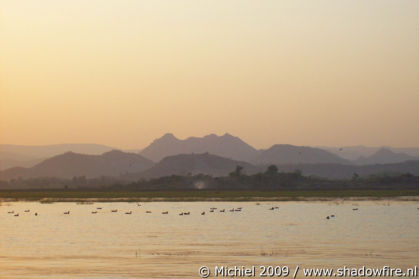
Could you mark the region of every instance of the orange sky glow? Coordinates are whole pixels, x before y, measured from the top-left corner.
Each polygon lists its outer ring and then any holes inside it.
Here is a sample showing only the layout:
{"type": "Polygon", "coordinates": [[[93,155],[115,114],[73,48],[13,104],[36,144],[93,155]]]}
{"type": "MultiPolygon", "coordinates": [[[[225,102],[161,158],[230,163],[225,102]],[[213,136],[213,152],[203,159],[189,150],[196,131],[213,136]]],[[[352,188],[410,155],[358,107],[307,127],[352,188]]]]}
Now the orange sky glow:
{"type": "Polygon", "coordinates": [[[99,143],[121,148],[142,148],[156,138],[170,131],[180,138],[228,132],[259,148],[265,148],[275,143],[340,146],[362,144],[366,145],[419,146],[419,1],[396,0],[366,1],[275,1],[226,0],[133,1],[106,0],[38,1],[0,1],[0,143],[34,145],[60,143],[99,143]]]}

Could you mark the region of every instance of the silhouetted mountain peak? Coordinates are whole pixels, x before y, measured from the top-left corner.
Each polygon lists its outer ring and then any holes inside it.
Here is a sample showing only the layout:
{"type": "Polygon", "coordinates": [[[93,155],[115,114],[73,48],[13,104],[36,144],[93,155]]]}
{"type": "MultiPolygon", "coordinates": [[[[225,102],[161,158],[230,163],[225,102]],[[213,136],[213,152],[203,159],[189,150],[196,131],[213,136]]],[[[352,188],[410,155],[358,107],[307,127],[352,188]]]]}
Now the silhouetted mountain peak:
{"type": "Polygon", "coordinates": [[[173,135],[175,134],[169,133],[167,133],[163,135],[160,139],[178,139],[173,135]]]}
{"type": "Polygon", "coordinates": [[[117,150],[113,150],[99,155],[91,155],[68,152],[50,158],[45,160],[31,168],[21,169],[10,169],[0,172],[0,177],[4,177],[6,179],[21,177],[25,178],[38,177],[47,177],[70,178],[74,176],[99,177],[102,176],[119,176],[126,173],[142,171],[149,168],[154,164],[154,163],[138,154],[131,153],[127,153],[117,150]]]}
{"type": "Polygon", "coordinates": [[[155,143],[162,143],[160,142],[166,143],[175,142],[179,140],[171,133],[167,133],[165,134],[161,137],[156,139],[152,142],[152,144],[155,143]]]}
{"type": "Polygon", "coordinates": [[[396,153],[386,148],[380,148],[380,149],[369,157],[369,159],[392,159],[398,157],[396,158],[401,158],[405,157],[407,160],[410,156],[409,155],[402,153],[396,153]]]}
{"type": "Polygon", "coordinates": [[[209,153],[234,159],[239,160],[249,161],[256,156],[257,151],[252,147],[237,137],[235,137],[227,133],[222,136],[218,136],[212,133],[203,137],[192,137],[182,140],[176,138],[172,135],[168,134],[152,142],[149,146],[142,150],[140,154],[155,161],[159,161],[165,157],[175,155],[181,154],[202,153],[209,152],[209,153]]]}
{"type": "Polygon", "coordinates": [[[77,154],[81,154],[76,152],[70,151],[66,151],[68,152],[65,152],[61,154],[55,155],[58,156],[73,156],[77,154]]]}
{"type": "Polygon", "coordinates": [[[348,163],[348,161],[334,154],[329,152],[322,149],[310,147],[289,145],[290,144],[276,144],[270,148],[260,153],[255,162],[262,164],[291,164],[314,163],[339,163],[343,164],[348,163]]]}
{"type": "Polygon", "coordinates": [[[94,154],[98,155],[111,150],[111,147],[97,144],[64,144],[42,145],[29,146],[21,145],[0,144],[0,169],[6,169],[14,166],[31,167],[46,159],[57,155],[64,154],[69,151],[73,151],[74,153],[85,154],[94,154]]]}
{"type": "Polygon", "coordinates": [[[57,161],[59,160],[63,160],[67,159],[80,157],[83,156],[91,156],[93,155],[82,154],[71,151],[69,151],[62,154],[57,155],[47,159],[40,163],[47,162],[49,162],[51,160],[57,161]]]}
{"type": "Polygon", "coordinates": [[[398,153],[394,152],[388,148],[382,147],[369,157],[360,157],[356,162],[356,163],[361,164],[379,164],[394,163],[398,163],[407,161],[412,160],[418,160],[418,157],[408,155],[404,153],[398,153]]]}

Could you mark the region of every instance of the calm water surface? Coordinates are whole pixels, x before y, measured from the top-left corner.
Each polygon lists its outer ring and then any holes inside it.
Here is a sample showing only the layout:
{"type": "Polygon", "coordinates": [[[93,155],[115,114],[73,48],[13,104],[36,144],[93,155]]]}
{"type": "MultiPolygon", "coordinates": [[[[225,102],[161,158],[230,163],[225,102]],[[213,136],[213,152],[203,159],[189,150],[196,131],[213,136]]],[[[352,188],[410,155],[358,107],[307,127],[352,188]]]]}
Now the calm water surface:
{"type": "Polygon", "coordinates": [[[419,211],[417,202],[406,202],[368,201],[360,202],[346,201],[342,202],[261,202],[258,206],[257,202],[164,202],[142,203],[140,207],[135,203],[101,203],[89,204],[61,203],[47,204],[23,202],[2,203],[0,207],[0,278],[199,278],[197,271],[202,264],[211,267],[218,265],[281,265],[311,267],[363,266],[378,267],[385,265],[404,268],[419,264],[419,211]],[[228,212],[232,208],[243,207],[242,212],[228,212]],[[182,211],[190,211],[190,216],[178,216],[182,211]],[[9,211],[19,212],[19,217],[14,217],[9,211]],[[213,214],[208,211],[211,207],[217,208],[213,214]],[[329,220],[325,217],[332,214],[337,216],[329,220]],[[273,206],[278,206],[279,210],[268,210],[273,206]],[[125,215],[125,211],[132,211],[132,215],[125,215]],[[118,209],[118,213],[112,213],[111,209],[118,209]],[[62,214],[69,209],[70,215],[62,214]],[[227,209],[222,214],[219,209],[227,209]],[[95,209],[99,213],[91,214],[95,209]],[[167,210],[168,215],[161,213],[167,210]],[[147,209],[153,213],[147,214],[147,209]],[[207,212],[202,216],[201,211],[207,212]]]}

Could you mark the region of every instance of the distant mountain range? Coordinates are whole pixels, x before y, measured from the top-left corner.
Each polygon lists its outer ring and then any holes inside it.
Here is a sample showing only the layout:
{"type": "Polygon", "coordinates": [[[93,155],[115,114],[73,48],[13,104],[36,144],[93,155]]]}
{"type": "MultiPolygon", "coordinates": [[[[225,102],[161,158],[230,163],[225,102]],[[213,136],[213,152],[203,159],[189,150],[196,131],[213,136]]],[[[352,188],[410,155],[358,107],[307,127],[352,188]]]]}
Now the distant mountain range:
{"type": "MultiPolygon", "coordinates": [[[[104,176],[118,178],[122,180],[129,181],[175,175],[186,175],[205,174],[217,177],[227,175],[238,166],[243,167],[243,173],[249,175],[265,171],[268,165],[255,165],[242,161],[234,160],[207,153],[201,154],[181,154],[166,157],[156,164],[140,155],[118,151],[112,151],[99,155],[84,155],[70,152],[50,158],[31,168],[16,167],[0,172],[0,180],[7,180],[21,178],[48,177],[65,178],[71,178],[75,176],[83,176],[90,178],[104,176]]],[[[315,176],[333,179],[349,179],[356,173],[361,176],[389,174],[390,175],[409,173],[419,176],[419,161],[408,161],[402,163],[366,165],[362,166],[334,163],[298,164],[276,164],[280,172],[291,172],[299,170],[306,176],[315,176]]]]}
{"type": "Polygon", "coordinates": [[[345,147],[336,149],[332,148],[322,148],[277,144],[265,150],[258,150],[238,138],[227,133],[221,136],[213,134],[202,137],[191,137],[183,140],[177,138],[172,134],[166,134],[162,137],[155,140],[148,146],[138,153],[130,153],[113,150],[108,146],[92,144],[73,144],[42,146],[30,146],[0,145],[0,168],[8,165],[19,166],[0,171],[0,179],[39,177],[47,177],[70,178],[74,176],[84,176],[89,177],[110,176],[130,179],[147,178],[171,175],[173,174],[182,175],[202,173],[217,176],[224,176],[231,172],[238,165],[244,167],[244,172],[251,174],[265,169],[269,164],[276,164],[281,171],[292,171],[299,168],[305,175],[315,175],[332,178],[348,178],[355,172],[366,175],[383,172],[390,173],[398,173],[409,172],[413,174],[417,173],[417,166],[415,162],[419,157],[393,151],[386,148],[368,149],[368,156],[357,157],[353,160],[349,160],[347,153],[352,151],[358,154],[366,154],[365,150],[353,147],[348,151],[345,147]],[[342,158],[341,153],[347,154],[342,158]]]}
{"type": "MultiPolygon", "coordinates": [[[[419,156],[410,155],[400,152],[396,152],[389,148],[351,147],[335,148],[321,147],[323,148],[296,146],[285,144],[277,144],[265,150],[257,150],[239,138],[226,133],[224,136],[218,136],[213,134],[202,137],[192,137],[182,140],[177,138],[172,134],[167,134],[155,140],[148,146],[139,153],[145,157],[157,162],[165,157],[179,154],[208,153],[232,159],[255,164],[308,164],[327,163],[350,164],[379,164],[396,163],[411,160],[419,160],[419,156]]],[[[401,150],[406,150],[413,154],[419,153],[419,148],[407,148],[401,150]]]]}
{"type": "Polygon", "coordinates": [[[0,144],[0,170],[2,170],[13,167],[31,167],[46,159],[56,155],[62,154],[68,152],[72,152],[86,154],[98,155],[114,149],[114,148],[107,146],[96,144],[61,144],[37,146],[14,145],[4,144],[0,144]]]}
{"type": "Polygon", "coordinates": [[[213,134],[202,137],[192,137],[182,140],[177,138],[172,134],[165,134],[164,136],[153,141],[150,145],[140,152],[140,154],[156,162],[168,156],[181,154],[208,153],[240,161],[244,161],[255,164],[268,164],[272,163],[277,164],[315,163],[348,163],[350,162],[332,153],[319,148],[307,147],[302,147],[290,145],[283,145],[277,144],[266,150],[258,150],[243,141],[239,138],[226,133],[224,136],[218,136],[213,134]]]}
{"type": "Polygon", "coordinates": [[[49,158],[30,168],[15,167],[0,172],[0,179],[6,180],[16,178],[48,177],[67,178],[71,178],[75,176],[84,176],[90,178],[104,176],[120,176],[127,173],[140,172],[150,168],[154,163],[138,154],[121,152],[121,151],[114,150],[98,155],[88,155],[69,152],[49,158]]]}

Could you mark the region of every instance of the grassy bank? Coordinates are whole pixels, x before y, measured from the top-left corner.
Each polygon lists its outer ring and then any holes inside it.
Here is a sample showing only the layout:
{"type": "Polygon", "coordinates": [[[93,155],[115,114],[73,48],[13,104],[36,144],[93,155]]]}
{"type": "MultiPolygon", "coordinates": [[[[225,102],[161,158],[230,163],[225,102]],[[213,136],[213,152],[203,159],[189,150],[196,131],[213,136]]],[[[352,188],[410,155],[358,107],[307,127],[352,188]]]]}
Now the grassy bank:
{"type": "Polygon", "coordinates": [[[335,191],[331,190],[327,191],[322,190],[300,191],[208,191],[204,190],[200,191],[105,191],[82,191],[70,190],[68,191],[39,190],[24,191],[0,191],[0,200],[55,202],[65,201],[72,202],[92,200],[98,201],[109,202],[126,201],[130,202],[141,201],[236,201],[258,201],[271,200],[275,201],[286,200],[324,200],[340,198],[351,199],[376,199],[406,197],[410,197],[413,199],[419,199],[419,190],[345,190],[335,191]]]}

